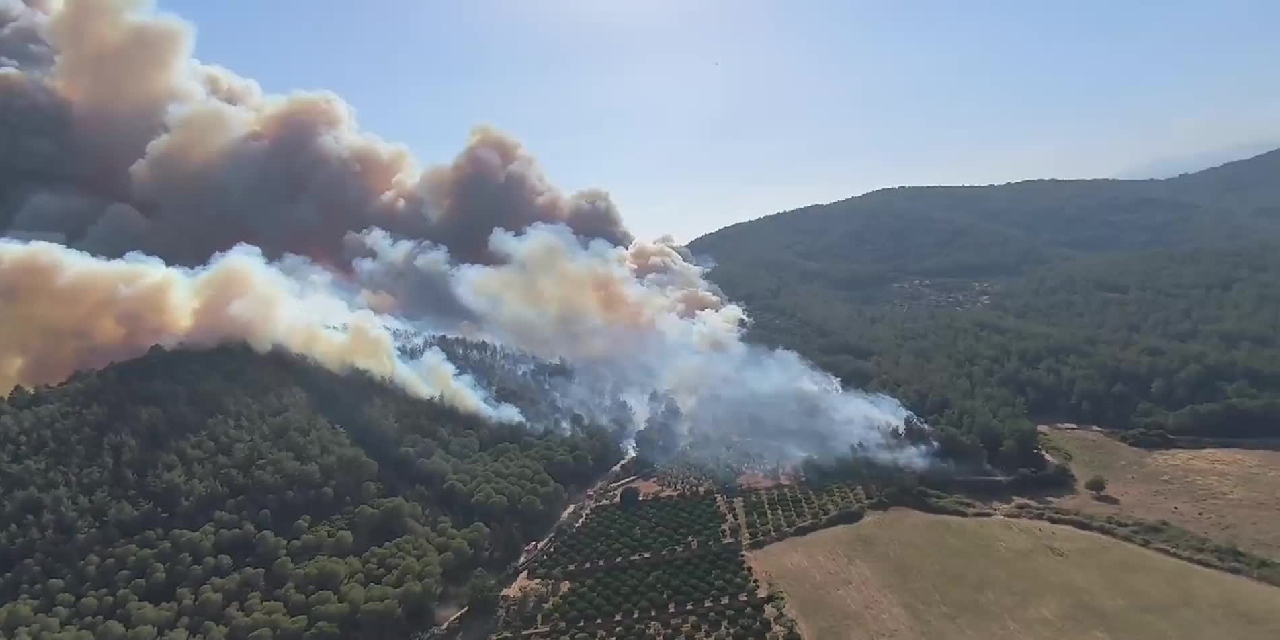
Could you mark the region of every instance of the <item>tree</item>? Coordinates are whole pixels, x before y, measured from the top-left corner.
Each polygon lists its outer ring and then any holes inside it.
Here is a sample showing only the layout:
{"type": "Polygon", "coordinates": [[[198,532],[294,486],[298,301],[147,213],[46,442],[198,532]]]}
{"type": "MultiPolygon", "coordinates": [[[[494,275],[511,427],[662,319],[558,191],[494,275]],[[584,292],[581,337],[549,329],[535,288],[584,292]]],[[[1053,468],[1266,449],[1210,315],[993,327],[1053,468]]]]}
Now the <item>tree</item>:
{"type": "Polygon", "coordinates": [[[150,625],[143,625],[131,629],[127,635],[127,640],[153,640],[157,637],[158,633],[156,628],[150,625]]]}
{"type": "Polygon", "coordinates": [[[331,622],[326,621],[322,621],[315,624],[307,633],[306,637],[310,640],[336,640],[342,636],[340,627],[331,622]]]}
{"type": "Polygon", "coordinates": [[[465,588],[468,606],[480,611],[488,611],[496,607],[499,594],[499,588],[495,579],[482,569],[476,569],[465,588]]]}
{"type": "Polygon", "coordinates": [[[1100,475],[1094,475],[1087,480],[1084,485],[1085,489],[1096,495],[1102,495],[1105,491],[1108,485],[1107,479],[1100,475]]]}
{"type": "Polygon", "coordinates": [[[633,507],[639,503],[641,496],[639,489],[634,486],[627,486],[622,489],[619,494],[619,505],[627,509],[633,507]]]}

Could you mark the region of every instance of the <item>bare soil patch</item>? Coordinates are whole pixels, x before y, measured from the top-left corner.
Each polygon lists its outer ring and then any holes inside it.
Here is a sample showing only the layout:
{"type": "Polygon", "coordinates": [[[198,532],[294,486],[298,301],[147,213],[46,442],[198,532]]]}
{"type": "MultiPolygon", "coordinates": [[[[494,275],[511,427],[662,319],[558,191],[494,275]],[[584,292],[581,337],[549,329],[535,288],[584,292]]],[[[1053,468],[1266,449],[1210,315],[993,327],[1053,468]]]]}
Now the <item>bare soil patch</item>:
{"type": "Polygon", "coordinates": [[[527,571],[522,571],[512,583],[502,590],[501,595],[505,597],[518,597],[523,591],[536,589],[541,585],[543,581],[533,579],[529,577],[527,571]]]}
{"type": "Polygon", "coordinates": [[[779,480],[773,479],[758,473],[747,473],[739,476],[736,481],[738,486],[745,489],[766,489],[783,483],[779,480]]]}
{"type": "Polygon", "coordinates": [[[638,489],[642,497],[646,498],[667,495],[674,495],[678,493],[665,488],[652,480],[646,479],[637,479],[626,484],[618,488],[619,493],[624,487],[634,487],[638,489]]]}

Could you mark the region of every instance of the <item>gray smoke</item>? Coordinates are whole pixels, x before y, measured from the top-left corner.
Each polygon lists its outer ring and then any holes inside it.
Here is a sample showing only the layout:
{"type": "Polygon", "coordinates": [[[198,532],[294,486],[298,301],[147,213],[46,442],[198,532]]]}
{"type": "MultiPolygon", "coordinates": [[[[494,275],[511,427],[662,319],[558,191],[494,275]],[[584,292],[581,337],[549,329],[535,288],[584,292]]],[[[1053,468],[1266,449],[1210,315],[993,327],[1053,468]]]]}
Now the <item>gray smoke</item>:
{"type": "Polygon", "coordinates": [[[359,130],[350,107],[330,92],[301,92],[283,96],[264,95],[256,84],[221,68],[191,60],[192,30],[178,19],[145,13],[147,3],[121,0],[86,0],[69,3],[51,15],[37,4],[2,0],[0,11],[0,64],[9,69],[0,80],[0,115],[5,163],[44,189],[15,188],[1,217],[13,231],[60,235],[67,244],[110,255],[137,248],[174,263],[196,265],[240,243],[254,244],[272,258],[291,252],[342,268],[345,235],[374,227],[444,246],[459,260],[486,262],[488,235],[496,228],[520,231],[537,222],[565,224],[580,236],[626,245],[632,240],[607,194],[596,190],[566,196],[549,184],[530,155],[517,142],[491,129],[479,128],[453,163],[423,171],[405,148],[359,130]],[[39,191],[76,199],[76,214],[49,216],[39,191]]]}
{"type": "Polygon", "coordinates": [[[333,369],[360,368],[493,419],[521,419],[431,346],[407,359],[391,335],[407,329],[490,340],[547,359],[572,362],[578,378],[557,378],[552,394],[592,415],[618,417],[620,396],[630,404],[633,427],[653,422],[650,398],[655,390],[673,403],[659,412],[679,437],[713,432],[782,460],[837,451],[859,442],[874,453],[919,462],[921,451],[897,449],[889,432],[907,413],[891,398],[849,391],[792,353],[747,345],[740,337],[748,318],[705,279],[705,271],[671,240],[635,242],[607,193],[595,189],[567,195],[548,183],[536,160],[516,141],[490,128],[476,128],[463,151],[448,164],[422,168],[407,149],[359,129],[350,106],[329,92],[265,95],[254,81],[192,59],[192,29],[178,18],[157,15],[141,0],[0,1],[0,227],[8,238],[0,250],[0,385],[56,382],[75,370],[141,354],[152,344],[213,344],[234,340],[306,354],[333,369]],[[72,304],[93,320],[71,322],[60,310],[72,304]],[[610,391],[606,401],[597,392],[601,379],[610,391]]]}

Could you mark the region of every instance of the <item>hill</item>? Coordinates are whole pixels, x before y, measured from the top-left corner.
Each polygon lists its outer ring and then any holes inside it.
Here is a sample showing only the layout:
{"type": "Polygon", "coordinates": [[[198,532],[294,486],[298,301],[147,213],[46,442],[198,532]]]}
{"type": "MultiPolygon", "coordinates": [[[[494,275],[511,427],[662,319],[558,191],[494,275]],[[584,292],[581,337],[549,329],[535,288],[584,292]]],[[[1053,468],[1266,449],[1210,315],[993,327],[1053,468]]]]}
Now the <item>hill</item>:
{"type": "Polygon", "coordinates": [[[1276,588],[1196,566],[1095,534],[1035,521],[961,518],[895,510],[846,525],[783,541],[751,553],[751,564],[769,586],[781,588],[805,638],[1084,638],[1271,638],[1280,632],[1280,614],[1275,610],[1276,588]]]}
{"type": "Polygon", "coordinates": [[[200,352],[153,350],[148,356],[79,375],[56,388],[15,389],[0,409],[0,636],[63,638],[399,638],[447,606],[468,601],[482,603],[494,595],[492,575],[506,571],[527,541],[537,538],[555,522],[570,496],[622,458],[620,449],[603,429],[580,423],[563,432],[492,424],[437,403],[418,400],[365,376],[332,374],[295,357],[230,347],[200,352]]]}
{"type": "Polygon", "coordinates": [[[984,187],[914,187],[882,190],[840,202],[796,210],[729,227],[691,242],[690,251],[715,261],[710,276],[731,297],[743,302],[755,321],[753,339],[794,348],[852,384],[890,391],[944,432],[944,448],[1009,469],[1035,465],[1033,420],[1063,420],[1129,429],[1224,437],[1273,436],[1280,417],[1280,344],[1280,149],[1276,152],[1167,180],[1035,181],[984,187]]]}
{"type": "Polygon", "coordinates": [[[690,242],[691,251],[712,256],[719,267],[754,262],[796,268],[806,265],[827,282],[885,283],[912,277],[983,277],[1018,274],[1036,266],[1080,255],[1203,246],[1243,240],[1280,232],[1280,189],[1274,178],[1280,174],[1280,149],[1256,157],[1165,180],[1039,180],[991,186],[889,188],[825,205],[816,205],[730,226],[690,242]],[[832,274],[835,265],[853,273],[832,274]]]}

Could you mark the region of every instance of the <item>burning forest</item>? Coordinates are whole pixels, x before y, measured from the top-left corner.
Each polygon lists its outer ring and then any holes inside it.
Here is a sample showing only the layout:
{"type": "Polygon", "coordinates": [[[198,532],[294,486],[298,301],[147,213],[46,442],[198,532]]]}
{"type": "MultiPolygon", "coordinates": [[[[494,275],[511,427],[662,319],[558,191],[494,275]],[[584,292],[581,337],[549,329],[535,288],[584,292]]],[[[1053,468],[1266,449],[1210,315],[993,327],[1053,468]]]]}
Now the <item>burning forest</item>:
{"type": "Polygon", "coordinates": [[[422,165],[408,149],[361,129],[350,106],[328,91],[267,94],[252,80],[194,58],[191,26],[135,0],[0,0],[0,388],[57,384],[75,372],[143,355],[153,346],[196,348],[243,342],[260,351],[279,349],[308,357],[331,371],[360,370],[491,421],[559,426],[578,417],[613,427],[618,437],[667,456],[695,441],[695,454],[716,457],[712,442],[732,443],[752,456],[780,463],[857,447],[868,455],[910,465],[924,464],[928,449],[902,445],[894,435],[910,414],[892,397],[848,389],[792,352],[752,345],[742,338],[750,318],[707,279],[706,269],[670,237],[648,242],[634,238],[605,190],[562,193],[543,174],[535,157],[516,140],[492,128],[478,127],[454,159],[422,165]]]}

